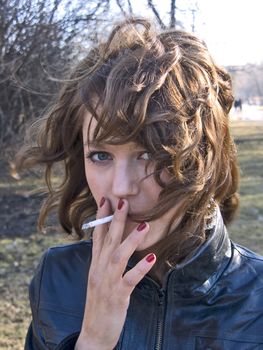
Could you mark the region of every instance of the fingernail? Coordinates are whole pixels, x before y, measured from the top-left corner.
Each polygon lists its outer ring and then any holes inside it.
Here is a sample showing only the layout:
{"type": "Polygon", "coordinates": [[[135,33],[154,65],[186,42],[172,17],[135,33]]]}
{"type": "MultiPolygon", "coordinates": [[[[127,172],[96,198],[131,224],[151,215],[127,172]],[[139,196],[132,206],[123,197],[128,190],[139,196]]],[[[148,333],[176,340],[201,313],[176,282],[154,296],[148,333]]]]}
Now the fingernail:
{"type": "Polygon", "coordinates": [[[141,231],[147,226],[145,222],[140,223],[137,227],[137,231],[141,232],[139,231],[141,231]]]}
{"type": "Polygon", "coordinates": [[[123,208],[124,203],[125,202],[121,199],[119,199],[118,206],[118,210],[121,210],[122,206],[123,208]]]}
{"type": "Polygon", "coordinates": [[[99,206],[102,207],[103,206],[105,202],[105,198],[103,197],[102,196],[99,206]]]}
{"type": "Polygon", "coordinates": [[[146,257],[146,261],[149,263],[151,263],[155,258],[155,254],[152,253],[150,254],[146,257]]]}

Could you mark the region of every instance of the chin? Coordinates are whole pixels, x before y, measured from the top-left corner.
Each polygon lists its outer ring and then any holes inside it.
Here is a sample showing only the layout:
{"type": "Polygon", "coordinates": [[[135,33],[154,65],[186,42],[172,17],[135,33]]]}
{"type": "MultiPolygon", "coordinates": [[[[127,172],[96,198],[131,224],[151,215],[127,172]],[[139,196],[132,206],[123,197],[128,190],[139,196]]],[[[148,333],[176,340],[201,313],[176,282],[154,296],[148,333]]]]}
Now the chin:
{"type": "Polygon", "coordinates": [[[136,230],[136,228],[138,225],[138,223],[133,221],[128,218],[126,221],[126,223],[122,239],[123,240],[129,236],[129,233],[130,235],[132,231],[136,230]]]}

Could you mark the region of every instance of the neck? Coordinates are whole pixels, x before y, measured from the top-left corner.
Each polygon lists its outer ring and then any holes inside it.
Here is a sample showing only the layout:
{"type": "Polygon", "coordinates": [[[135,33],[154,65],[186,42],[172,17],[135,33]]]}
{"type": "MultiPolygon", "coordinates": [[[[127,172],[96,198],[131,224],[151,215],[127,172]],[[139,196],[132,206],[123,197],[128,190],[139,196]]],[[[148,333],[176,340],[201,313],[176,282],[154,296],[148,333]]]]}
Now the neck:
{"type": "MultiPolygon", "coordinates": [[[[152,279],[160,285],[162,285],[164,277],[171,267],[167,262],[159,261],[158,258],[156,262],[148,274],[152,279]]],[[[135,251],[133,255],[134,262],[136,263],[142,259],[148,254],[153,252],[154,251],[150,248],[148,248],[142,251],[135,251]]]]}

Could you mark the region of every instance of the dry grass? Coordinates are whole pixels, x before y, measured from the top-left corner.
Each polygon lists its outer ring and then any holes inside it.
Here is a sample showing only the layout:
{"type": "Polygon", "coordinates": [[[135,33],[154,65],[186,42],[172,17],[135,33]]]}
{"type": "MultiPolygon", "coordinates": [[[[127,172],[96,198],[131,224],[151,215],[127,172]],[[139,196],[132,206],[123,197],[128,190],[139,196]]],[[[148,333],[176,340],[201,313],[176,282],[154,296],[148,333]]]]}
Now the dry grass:
{"type": "Polygon", "coordinates": [[[240,212],[237,220],[228,228],[232,239],[242,244],[259,253],[263,254],[263,234],[262,230],[263,222],[263,122],[247,122],[235,121],[232,125],[232,133],[238,144],[238,152],[241,171],[241,176],[240,193],[241,201],[240,212]]]}

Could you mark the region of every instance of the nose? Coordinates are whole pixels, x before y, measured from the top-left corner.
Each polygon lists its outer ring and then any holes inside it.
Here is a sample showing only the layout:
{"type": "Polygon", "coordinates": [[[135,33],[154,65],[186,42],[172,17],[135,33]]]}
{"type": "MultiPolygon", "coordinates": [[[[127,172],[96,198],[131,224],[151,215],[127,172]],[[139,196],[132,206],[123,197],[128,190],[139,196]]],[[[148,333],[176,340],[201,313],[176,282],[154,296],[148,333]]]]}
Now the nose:
{"type": "Polygon", "coordinates": [[[126,198],[132,196],[133,196],[139,193],[139,182],[138,175],[136,172],[136,167],[132,167],[132,166],[128,164],[124,163],[118,164],[114,167],[114,170],[112,180],[112,194],[117,198],[126,198]]]}

